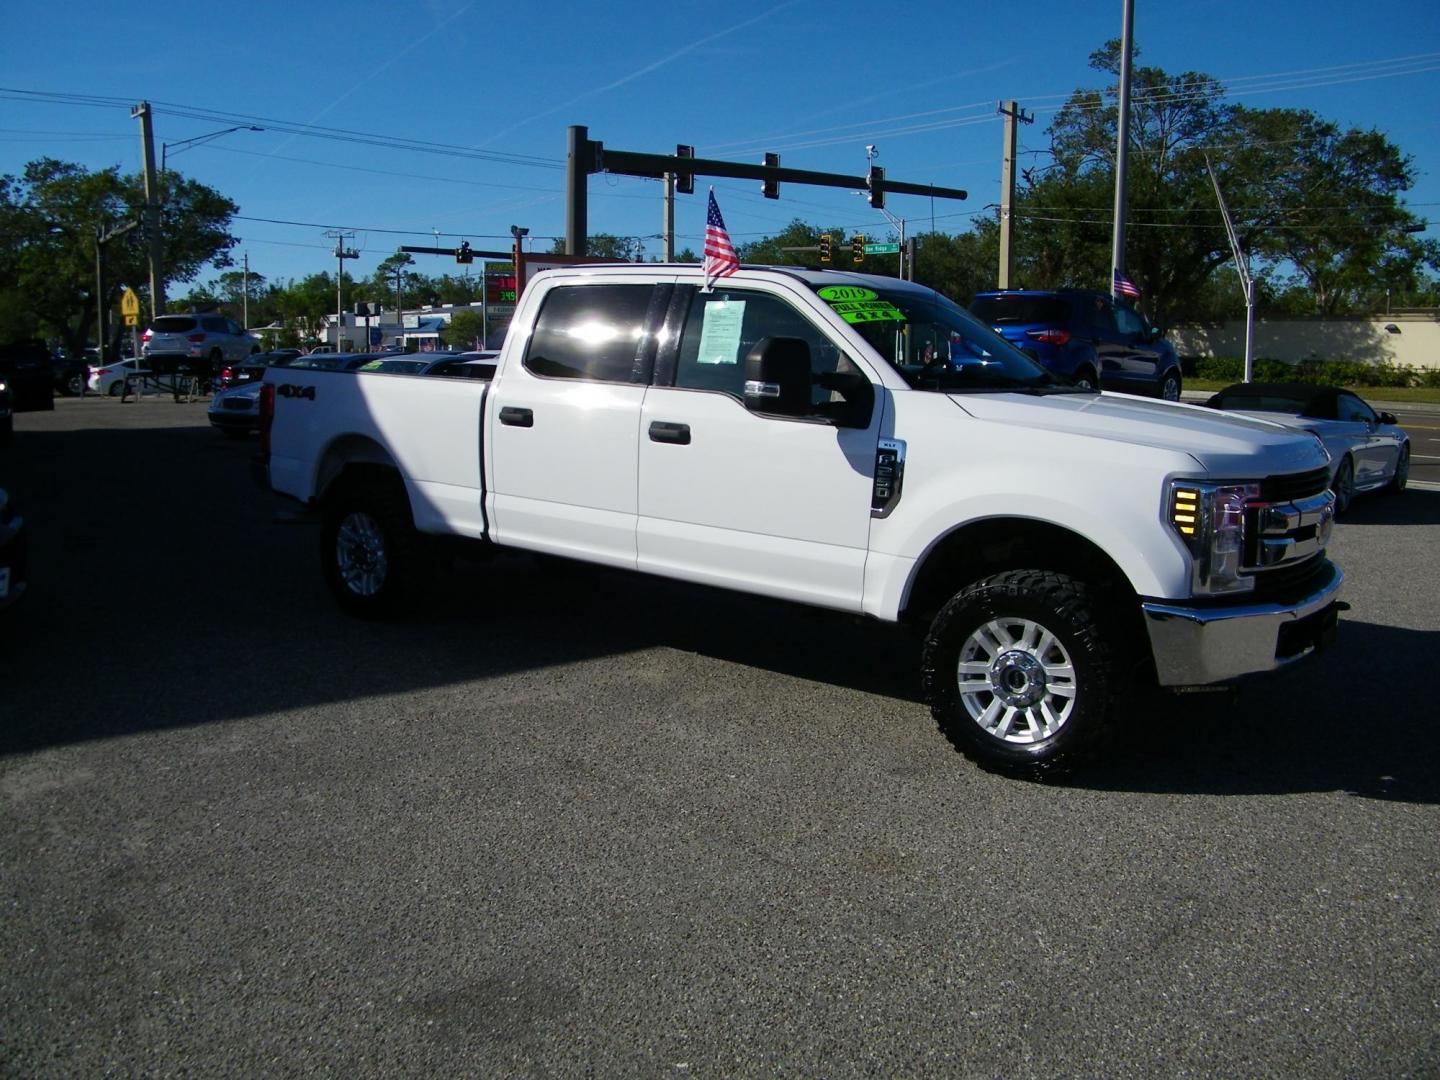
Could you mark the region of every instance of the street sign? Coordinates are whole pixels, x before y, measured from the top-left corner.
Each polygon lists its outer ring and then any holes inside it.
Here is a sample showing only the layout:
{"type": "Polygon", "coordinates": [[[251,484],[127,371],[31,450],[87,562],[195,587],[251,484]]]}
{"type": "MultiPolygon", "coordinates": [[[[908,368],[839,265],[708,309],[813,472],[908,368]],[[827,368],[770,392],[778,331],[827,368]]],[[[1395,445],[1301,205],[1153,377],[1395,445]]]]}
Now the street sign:
{"type": "Polygon", "coordinates": [[[131,316],[137,318],[140,312],[140,301],[137,293],[132,289],[127,287],[122,295],[120,306],[121,313],[127,317],[127,325],[136,325],[130,321],[131,316]]]}
{"type": "Polygon", "coordinates": [[[138,314],[124,314],[124,324],[127,326],[138,326],[139,319],[138,314]]]}
{"type": "Polygon", "coordinates": [[[901,246],[897,243],[866,243],[864,246],[865,255],[886,254],[898,254],[901,246]]]}

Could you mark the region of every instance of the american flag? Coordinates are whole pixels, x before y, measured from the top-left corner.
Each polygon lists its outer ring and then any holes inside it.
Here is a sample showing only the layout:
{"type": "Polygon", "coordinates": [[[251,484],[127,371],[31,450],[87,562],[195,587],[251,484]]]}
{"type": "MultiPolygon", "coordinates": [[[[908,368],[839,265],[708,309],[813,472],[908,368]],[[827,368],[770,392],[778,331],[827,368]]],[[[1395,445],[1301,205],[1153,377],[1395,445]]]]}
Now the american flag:
{"type": "Polygon", "coordinates": [[[1120,269],[1116,268],[1113,273],[1112,290],[1113,295],[1122,295],[1136,300],[1140,299],[1140,290],[1120,269]]]}
{"type": "Polygon", "coordinates": [[[738,259],[711,188],[709,196],[704,249],[704,265],[705,285],[707,290],[714,280],[734,274],[739,268],[738,259]]]}

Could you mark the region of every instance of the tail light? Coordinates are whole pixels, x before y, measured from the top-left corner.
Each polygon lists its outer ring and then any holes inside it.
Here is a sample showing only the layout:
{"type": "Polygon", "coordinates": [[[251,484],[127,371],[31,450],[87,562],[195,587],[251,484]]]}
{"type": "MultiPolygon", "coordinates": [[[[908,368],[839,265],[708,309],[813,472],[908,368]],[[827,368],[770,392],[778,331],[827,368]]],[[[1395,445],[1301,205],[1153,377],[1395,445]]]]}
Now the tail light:
{"type": "Polygon", "coordinates": [[[1026,337],[1048,344],[1062,346],[1068,343],[1072,336],[1069,331],[1062,329],[1050,329],[1046,330],[1038,330],[1026,331],[1026,337]]]}
{"type": "Polygon", "coordinates": [[[202,343],[205,339],[205,333],[196,333],[187,336],[187,341],[194,343],[202,343]]]}
{"type": "Polygon", "coordinates": [[[146,342],[150,341],[154,333],[153,329],[147,328],[142,335],[142,341],[146,342]]]}
{"type": "Polygon", "coordinates": [[[94,372],[94,376],[105,376],[111,374],[111,369],[107,368],[100,368],[94,372]]]}
{"type": "Polygon", "coordinates": [[[260,451],[263,456],[268,459],[271,448],[271,443],[270,439],[275,409],[275,388],[273,384],[267,383],[261,387],[259,398],[259,433],[260,451]]]}
{"type": "Polygon", "coordinates": [[[233,377],[233,368],[226,366],[221,369],[220,376],[222,383],[228,383],[233,377]]]}

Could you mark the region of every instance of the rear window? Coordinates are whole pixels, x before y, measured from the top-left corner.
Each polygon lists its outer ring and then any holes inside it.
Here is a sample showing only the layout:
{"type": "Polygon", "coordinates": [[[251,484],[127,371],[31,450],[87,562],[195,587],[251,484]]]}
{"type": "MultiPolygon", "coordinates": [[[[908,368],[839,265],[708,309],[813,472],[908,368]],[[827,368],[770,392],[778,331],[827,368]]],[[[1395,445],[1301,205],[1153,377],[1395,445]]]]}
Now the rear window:
{"type": "Polygon", "coordinates": [[[979,297],[971,304],[971,310],[981,321],[993,326],[1041,324],[1068,324],[1070,316],[1068,301],[1058,297],[1013,295],[994,297],[979,297]]]}
{"type": "Polygon", "coordinates": [[[188,333],[196,328],[196,320],[191,317],[164,316],[154,320],[151,327],[153,331],[161,333],[188,333]]]}

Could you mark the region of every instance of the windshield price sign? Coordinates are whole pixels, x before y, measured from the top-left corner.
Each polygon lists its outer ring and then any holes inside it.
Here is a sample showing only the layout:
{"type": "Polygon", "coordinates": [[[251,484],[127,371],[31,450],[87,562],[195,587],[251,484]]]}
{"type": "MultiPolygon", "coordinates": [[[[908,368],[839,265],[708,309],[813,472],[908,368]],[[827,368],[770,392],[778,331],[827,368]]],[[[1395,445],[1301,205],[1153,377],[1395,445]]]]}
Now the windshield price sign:
{"type": "Polygon", "coordinates": [[[819,290],[818,295],[824,300],[848,323],[854,324],[879,321],[906,321],[903,313],[891,303],[878,297],[877,293],[869,289],[853,286],[829,286],[819,290]]]}

